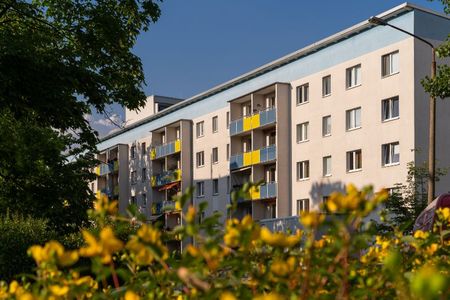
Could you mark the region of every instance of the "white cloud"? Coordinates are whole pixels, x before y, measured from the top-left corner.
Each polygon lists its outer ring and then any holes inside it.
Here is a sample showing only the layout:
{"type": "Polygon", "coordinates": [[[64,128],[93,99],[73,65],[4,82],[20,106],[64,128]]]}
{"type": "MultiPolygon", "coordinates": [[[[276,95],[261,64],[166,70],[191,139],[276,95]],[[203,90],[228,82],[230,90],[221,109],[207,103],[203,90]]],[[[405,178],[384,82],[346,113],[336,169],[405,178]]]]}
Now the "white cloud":
{"type": "Polygon", "coordinates": [[[94,121],[93,123],[97,125],[101,125],[107,127],[116,127],[117,129],[117,125],[119,125],[121,126],[123,122],[121,118],[118,114],[112,114],[109,118],[107,117],[100,119],[94,121]]]}

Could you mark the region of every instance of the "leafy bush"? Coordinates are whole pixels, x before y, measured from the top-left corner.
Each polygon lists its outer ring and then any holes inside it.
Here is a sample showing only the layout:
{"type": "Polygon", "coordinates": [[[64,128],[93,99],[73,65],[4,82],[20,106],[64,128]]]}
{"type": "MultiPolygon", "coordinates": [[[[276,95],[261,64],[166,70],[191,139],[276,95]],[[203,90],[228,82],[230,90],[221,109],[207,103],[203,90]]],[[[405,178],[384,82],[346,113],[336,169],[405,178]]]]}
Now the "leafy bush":
{"type": "Polygon", "coordinates": [[[12,279],[15,275],[26,272],[31,272],[35,265],[32,259],[26,253],[28,248],[34,244],[42,244],[56,237],[55,233],[48,228],[46,220],[30,217],[26,217],[16,214],[10,215],[8,212],[5,216],[0,216],[0,278],[6,280],[12,279]]]}
{"type": "Polygon", "coordinates": [[[449,231],[445,229],[450,223],[450,209],[439,210],[434,233],[418,231],[412,236],[405,235],[399,230],[386,231],[385,235],[377,235],[374,224],[365,221],[366,216],[387,198],[387,191],[373,193],[371,188],[357,189],[350,185],[345,195],[337,193],[331,195],[325,206],[333,214],[326,218],[323,214],[312,212],[303,213],[299,218],[305,230],[290,234],[271,232],[247,216],[241,220],[229,219],[224,228],[219,225],[217,215],[196,222],[204,209],[204,204],[197,207],[186,205],[189,195],[184,195],[177,199],[176,207],[187,206],[184,215],[185,224],[170,232],[162,232],[150,224],[140,223],[136,233],[132,232],[125,242],[118,238],[112,223],[131,223],[128,219],[117,215],[117,204],[108,202],[107,198],[100,198],[90,214],[96,221],[95,229],[83,231],[84,245],[78,249],[66,250],[59,242],[51,241],[42,246],[33,246],[27,251],[37,263],[36,281],[0,283],[0,298],[53,299],[91,298],[102,299],[223,299],[348,299],[352,298],[375,299],[449,299],[450,250],[449,231]],[[186,245],[180,256],[171,255],[165,243],[175,238],[186,240],[193,239],[195,243],[186,245]],[[82,258],[89,261],[89,275],[77,267],[77,261],[82,258]],[[318,232],[328,232],[323,236],[318,236],[318,232]]]}

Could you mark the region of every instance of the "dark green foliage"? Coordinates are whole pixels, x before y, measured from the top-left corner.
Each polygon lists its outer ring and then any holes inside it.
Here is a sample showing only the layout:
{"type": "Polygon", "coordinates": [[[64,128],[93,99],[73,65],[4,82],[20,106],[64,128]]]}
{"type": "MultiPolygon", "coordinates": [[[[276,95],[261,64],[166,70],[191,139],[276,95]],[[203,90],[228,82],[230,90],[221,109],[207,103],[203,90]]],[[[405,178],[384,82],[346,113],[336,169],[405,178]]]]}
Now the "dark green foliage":
{"type": "Polygon", "coordinates": [[[35,244],[44,244],[47,240],[55,239],[56,233],[49,229],[47,222],[43,219],[25,217],[15,214],[11,215],[7,214],[0,217],[0,279],[5,280],[10,280],[16,276],[23,273],[29,273],[35,266],[35,262],[26,254],[29,247],[35,244]]]}
{"type": "Polygon", "coordinates": [[[0,0],[0,215],[8,209],[33,216],[47,218],[50,224],[61,232],[74,231],[87,220],[86,210],[91,204],[92,197],[88,189],[88,182],[94,178],[90,175],[90,168],[96,164],[94,157],[98,140],[96,133],[83,116],[95,109],[102,113],[106,106],[113,103],[118,103],[134,109],[144,105],[145,97],[142,87],[145,83],[140,59],[131,52],[139,33],[159,18],[160,12],[158,5],[150,0],[117,1],[113,0],[96,1],[48,0],[0,0]]]}

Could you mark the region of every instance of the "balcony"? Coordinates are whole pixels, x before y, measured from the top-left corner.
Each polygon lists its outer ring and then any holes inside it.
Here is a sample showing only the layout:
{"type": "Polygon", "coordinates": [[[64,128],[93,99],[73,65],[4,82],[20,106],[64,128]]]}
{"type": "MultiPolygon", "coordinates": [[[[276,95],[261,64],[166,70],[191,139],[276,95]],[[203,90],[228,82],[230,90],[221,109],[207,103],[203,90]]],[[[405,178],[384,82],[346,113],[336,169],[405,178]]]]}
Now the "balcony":
{"type": "Polygon", "coordinates": [[[176,182],[181,181],[181,171],[180,169],[176,169],[174,170],[166,171],[160,174],[151,177],[151,186],[154,187],[158,187],[166,185],[172,183],[176,182]]]}
{"type": "Polygon", "coordinates": [[[152,214],[155,215],[161,214],[165,212],[169,212],[180,211],[176,209],[176,205],[175,201],[163,201],[161,202],[153,203],[152,206],[152,214]]]}
{"type": "Polygon", "coordinates": [[[116,160],[105,164],[107,163],[102,163],[98,166],[96,167],[95,172],[98,176],[104,176],[113,172],[114,172],[118,171],[119,167],[118,161],[116,160]]]}
{"type": "Polygon", "coordinates": [[[250,199],[253,200],[259,200],[275,198],[277,195],[277,183],[275,182],[270,182],[263,184],[258,187],[255,187],[250,190],[250,199]]]}
{"type": "Polygon", "coordinates": [[[282,232],[286,233],[290,232],[293,233],[297,231],[297,229],[303,229],[299,221],[299,217],[297,216],[293,216],[289,217],[282,218],[268,219],[264,219],[259,221],[260,226],[263,227],[267,227],[270,231],[275,232],[282,232]]]}
{"type": "Polygon", "coordinates": [[[276,159],[276,145],[271,145],[266,147],[256,150],[231,156],[230,159],[230,170],[239,169],[248,166],[267,162],[272,161],[276,159]]]}
{"type": "Polygon", "coordinates": [[[181,151],[181,141],[182,140],[178,139],[177,140],[161,145],[152,148],[150,153],[150,157],[152,161],[153,160],[161,158],[181,151]]]}
{"type": "Polygon", "coordinates": [[[240,119],[236,120],[230,122],[230,136],[236,135],[247,131],[261,127],[266,125],[271,124],[276,122],[276,108],[272,107],[267,109],[263,111],[258,112],[250,116],[247,116],[240,119]]]}

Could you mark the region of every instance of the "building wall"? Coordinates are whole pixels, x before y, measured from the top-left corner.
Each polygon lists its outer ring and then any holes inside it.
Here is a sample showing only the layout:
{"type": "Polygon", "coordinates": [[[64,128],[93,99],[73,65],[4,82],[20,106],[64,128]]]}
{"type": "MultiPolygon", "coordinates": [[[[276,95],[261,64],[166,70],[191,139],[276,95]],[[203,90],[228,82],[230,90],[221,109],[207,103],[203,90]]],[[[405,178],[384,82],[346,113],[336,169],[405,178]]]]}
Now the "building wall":
{"type": "Polygon", "coordinates": [[[402,183],[406,180],[407,163],[414,160],[414,153],[410,151],[414,146],[414,92],[412,85],[414,78],[414,45],[412,37],[402,41],[380,49],[309,76],[292,82],[292,99],[296,99],[296,87],[309,82],[310,98],[308,103],[297,105],[296,101],[292,101],[292,121],[291,125],[293,146],[292,151],[293,204],[292,215],[297,213],[296,200],[310,198],[311,209],[318,209],[323,197],[336,190],[343,190],[348,183],[353,183],[360,187],[372,183],[376,189],[392,187],[396,183],[402,183]],[[390,142],[400,142],[400,164],[384,168],[381,163],[381,145],[390,142]],[[399,95],[400,105],[400,118],[391,121],[381,122],[381,100],[399,95]],[[381,56],[399,50],[399,73],[383,78],[381,74],[381,56]],[[362,170],[355,172],[347,172],[347,151],[362,149],[362,170]],[[346,131],[346,110],[361,107],[361,129],[346,131]],[[361,63],[361,85],[346,89],[346,69],[361,63]],[[296,180],[296,162],[310,160],[310,177],[305,180],[296,180]],[[308,141],[296,143],[296,125],[304,122],[309,122],[308,141]],[[332,87],[331,95],[322,97],[322,77],[331,75],[332,87]],[[322,117],[331,115],[331,136],[322,137],[322,117]],[[332,176],[323,177],[323,157],[331,155],[332,176]]]}

